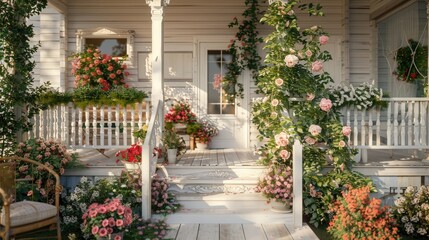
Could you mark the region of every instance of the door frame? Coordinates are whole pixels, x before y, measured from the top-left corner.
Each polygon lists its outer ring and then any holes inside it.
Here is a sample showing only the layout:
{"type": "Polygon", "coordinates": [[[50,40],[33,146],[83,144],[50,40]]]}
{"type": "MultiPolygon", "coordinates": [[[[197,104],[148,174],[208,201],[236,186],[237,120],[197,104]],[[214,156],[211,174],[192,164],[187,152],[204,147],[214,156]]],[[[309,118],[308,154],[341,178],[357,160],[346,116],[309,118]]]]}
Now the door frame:
{"type": "MultiPolygon", "coordinates": [[[[205,59],[201,59],[202,50],[206,50],[208,48],[202,46],[208,44],[212,44],[216,50],[228,50],[228,45],[230,42],[231,36],[196,36],[194,39],[194,50],[193,77],[194,93],[197,98],[194,102],[195,103],[194,107],[195,111],[199,117],[207,116],[211,117],[207,113],[207,84],[203,85],[201,80],[206,77],[207,71],[207,63],[205,59]],[[215,48],[220,45],[219,49],[215,48]]],[[[240,130],[234,132],[236,148],[250,148],[250,103],[249,99],[250,95],[250,82],[251,76],[249,71],[246,70],[239,76],[238,81],[243,84],[244,99],[236,98],[235,111],[234,116],[222,116],[226,119],[235,119],[235,124],[234,128],[240,130]]],[[[210,115],[215,118],[220,117],[216,115],[210,115]]]]}

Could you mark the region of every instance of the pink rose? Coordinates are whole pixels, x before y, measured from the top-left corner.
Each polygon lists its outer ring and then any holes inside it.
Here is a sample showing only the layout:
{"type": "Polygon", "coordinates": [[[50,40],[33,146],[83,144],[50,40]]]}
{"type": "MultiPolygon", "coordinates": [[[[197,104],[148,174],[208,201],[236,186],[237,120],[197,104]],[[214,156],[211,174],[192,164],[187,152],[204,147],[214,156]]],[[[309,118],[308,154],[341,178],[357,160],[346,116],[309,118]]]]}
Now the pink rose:
{"type": "Polygon", "coordinates": [[[317,72],[321,71],[323,68],[323,63],[320,61],[316,61],[312,63],[312,71],[317,72]]]}
{"type": "Polygon", "coordinates": [[[282,133],[275,135],[275,141],[278,146],[287,146],[289,142],[288,140],[289,136],[284,132],[280,132],[282,133]]]}
{"type": "Polygon", "coordinates": [[[306,100],[308,101],[312,101],[315,97],[316,96],[312,93],[307,93],[306,96],[306,100]]]}
{"type": "Polygon", "coordinates": [[[307,50],[305,53],[307,57],[311,57],[313,54],[311,50],[307,50]]]}
{"type": "Polygon", "coordinates": [[[308,130],[311,134],[312,136],[316,136],[320,134],[322,130],[322,128],[320,126],[316,125],[310,125],[309,130],[308,130]]]}
{"type": "Polygon", "coordinates": [[[291,154],[289,151],[285,150],[281,150],[280,153],[280,157],[285,160],[289,159],[289,158],[291,154]]]}
{"type": "Polygon", "coordinates": [[[284,60],[286,64],[286,66],[292,68],[290,67],[294,67],[297,64],[299,60],[297,56],[290,54],[286,56],[284,60]]]}
{"type": "Polygon", "coordinates": [[[322,98],[319,105],[321,109],[322,110],[326,112],[330,111],[330,110],[332,107],[332,103],[330,99],[322,98]]]}
{"type": "Polygon", "coordinates": [[[99,230],[99,227],[97,226],[93,226],[91,231],[93,235],[97,234],[99,230]]]}
{"type": "Polygon", "coordinates": [[[351,132],[352,131],[350,126],[343,126],[342,133],[344,136],[350,136],[351,132]]]}
{"type": "Polygon", "coordinates": [[[114,238],[114,240],[120,240],[123,238],[119,235],[116,235],[114,238]]]}
{"type": "Polygon", "coordinates": [[[340,141],[338,145],[340,146],[338,147],[345,147],[346,145],[347,144],[343,141],[340,141]]]}
{"type": "Polygon", "coordinates": [[[107,219],[109,220],[109,227],[114,227],[115,225],[115,220],[112,218],[107,219]]]}
{"type": "Polygon", "coordinates": [[[30,189],[27,193],[27,196],[32,196],[33,195],[33,191],[31,190],[30,189]]]}
{"type": "Polygon", "coordinates": [[[275,81],[275,83],[277,86],[281,86],[284,82],[283,79],[279,78],[278,77],[275,81]]]}
{"type": "Polygon", "coordinates": [[[310,137],[306,137],[305,140],[305,142],[311,145],[315,144],[317,141],[313,138],[310,137]]]}
{"type": "Polygon", "coordinates": [[[329,37],[325,35],[323,35],[319,37],[319,41],[321,45],[323,45],[327,44],[327,43],[329,39],[329,37]]]}
{"type": "Polygon", "coordinates": [[[107,212],[107,211],[106,207],[102,206],[101,205],[98,209],[98,213],[99,213],[103,214],[107,212]]]}

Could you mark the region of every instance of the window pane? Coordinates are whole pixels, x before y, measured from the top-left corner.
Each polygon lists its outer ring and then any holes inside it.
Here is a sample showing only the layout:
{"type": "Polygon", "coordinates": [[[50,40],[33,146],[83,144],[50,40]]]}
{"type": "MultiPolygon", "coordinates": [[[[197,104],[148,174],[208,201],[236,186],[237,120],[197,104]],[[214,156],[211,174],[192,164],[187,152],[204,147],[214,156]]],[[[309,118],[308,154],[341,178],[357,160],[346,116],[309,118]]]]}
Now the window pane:
{"type": "Polygon", "coordinates": [[[121,57],[126,56],[127,54],[127,48],[126,50],[127,43],[127,39],[125,38],[86,38],[85,41],[85,45],[88,46],[92,46],[100,49],[103,54],[107,54],[112,56],[121,57]]]}
{"type": "Polygon", "coordinates": [[[207,88],[208,104],[207,108],[208,110],[208,114],[235,114],[235,107],[234,103],[228,103],[225,96],[222,88],[221,83],[223,77],[227,71],[226,64],[232,60],[232,56],[227,51],[215,50],[209,50],[207,60],[207,88]]]}

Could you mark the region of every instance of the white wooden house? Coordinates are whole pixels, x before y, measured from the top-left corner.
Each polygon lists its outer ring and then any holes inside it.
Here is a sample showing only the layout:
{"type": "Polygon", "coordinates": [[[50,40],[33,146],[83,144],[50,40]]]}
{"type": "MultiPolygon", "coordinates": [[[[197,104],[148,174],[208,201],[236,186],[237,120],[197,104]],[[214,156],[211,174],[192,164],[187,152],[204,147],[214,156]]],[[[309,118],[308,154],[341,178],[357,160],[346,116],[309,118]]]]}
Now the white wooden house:
{"type": "MultiPolygon", "coordinates": [[[[127,80],[132,87],[151,92],[153,99],[185,98],[191,100],[194,111],[200,116],[207,116],[217,122],[221,132],[212,143],[213,148],[230,148],[251,149],[258,144],[256,138],[257,130],[251,125],[250,102],[256,96],[254,82],[246,71],[239,79],[244,85],[244,98],[222,109],[214,107],[225,103],[209,94],[213,63],[209,60],[229,56],[225,51],[236,30],[226,27],[234,17],[240,17],[245,7],[244,0],[124,0],[120,1],[106,0],[49,0],[49,5],[40,16],[31,19],[37,33],[35,40],[43,44],[35,57],[37,64],[35,75],[36,82],[50,81],[54,87],[62,91],[73,89],[73,82],[67,57],[73,52],[81,51],[85,44],[97,38],[116,39],[126,46],[130,75],[127,80]]],[[[303,2],[317,2],[322,4],[326,17],[314,18],[299,14],[298,19],[303,27],[321,25],[330,35],[330,41],[326,48],[334,58],[325,67],[337,84],[373,82],[391,97],[402,97],[392,102],[391,132],[397,131],[388,147],[372,147],[372,141],[390,138],[377,132],[377,113],[371,114],[361,121],[360,115],[355,129],[364,134],[371,131],[369,139],[356,141],[365,148],[394,149],[413,149],[409,155],[415,151],[428,148],[429,140],[414,140],[428,136],[427,120],[428,98],[406,100],[416,96],[416,85],[397,80],[392,73],[395,68],[394,54],[397,49],[406,45],[407,40],[411,38],[419,41],[424,45],[428,45],[428,23],[429,5],[427,0],[332,0],[314,1],[307,0],[303,2]]],[[[418,185],[429,182],[429,165],[424,165],[420,159],[402,163],[400,158],[392,165],[389,153],[370,152],[371,157],[376,156],[385,157],[372,165],[359,165],[356,169],[370,176],[379,176],[379,187],[388,193],[390,187],[404,187],[408,185],[418,185]]],[[[270,32],[269,27],[262,25],[260,31],[262,37],[270,32]]],[[[388,131],[389,126],[383,125],[380,131],[388,131]]]]}

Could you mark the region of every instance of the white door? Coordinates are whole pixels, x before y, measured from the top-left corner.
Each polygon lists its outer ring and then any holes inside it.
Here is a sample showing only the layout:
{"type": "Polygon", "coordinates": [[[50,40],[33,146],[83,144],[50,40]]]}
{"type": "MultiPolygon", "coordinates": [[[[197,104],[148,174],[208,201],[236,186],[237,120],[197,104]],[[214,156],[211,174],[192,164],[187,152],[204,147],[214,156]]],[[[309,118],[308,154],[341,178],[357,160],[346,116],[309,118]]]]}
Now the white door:
{"type": "MultiPolygon", "coordinates": [[[[210,144],[210,148],[247,148],[249,136],[249,115],[247,98],[249,94],[245,92],[245,99],[237,99],[233,102],[229,102],[223,93],[222,87],[216,84],[220,77],[224,76],[226,72],[226,64],[232,60],[232,56],[228,51],[228,42],[215,43],[205,42],[198,42],[198,81],[197,85],[198,93],[198,113],[199,117],[207,118],[219,128],[219,135],[213,138],[210,144]]],[[[243,82],[243,77],[240,77],[239,81],[243,82]]],[[[248,89],[247,83],[244,88],[248,89]]]]}

